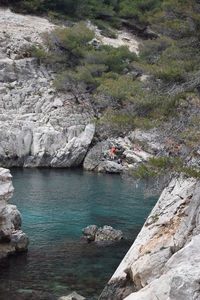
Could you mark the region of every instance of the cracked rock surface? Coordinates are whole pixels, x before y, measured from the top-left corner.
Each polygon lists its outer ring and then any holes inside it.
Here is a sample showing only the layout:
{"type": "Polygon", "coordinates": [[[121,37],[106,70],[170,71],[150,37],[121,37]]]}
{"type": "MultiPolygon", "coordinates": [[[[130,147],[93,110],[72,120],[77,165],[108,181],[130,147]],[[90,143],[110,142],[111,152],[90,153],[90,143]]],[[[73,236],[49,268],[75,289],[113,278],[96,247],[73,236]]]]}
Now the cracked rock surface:
{"type": "Polygon", "coordinates": [[[94,134],[95,128],[91,121],[94,117],[93,110],[90,103],[90,95],[80,91],[77,96],[70,93],[61,94],[57,92],[53,87],[53,83],[54,75],[52,71],[41,65],[37,60],[30,57],[30,48],[32,45],[39,46],[42,42],[42,37],[44,33],[52,30],[56,27],[46,19],[33,16],[23,15],[12,13],[11,11],[0,8],[0,164],[7,167],[16,166],[40,166],[69,167],[79,165],[82,161],[92,140],[94,134]]]}
{"type": "Polygon", "coordinates": [[[99,299],[103,299],[150,300],[170,300],[188,299],[195,300],[200,299],[200,288],[199,284],[200,274],[200,258],[199,254],[200,238],[200,182],[194,179],[181,176],[173,179],[167,188],[165,188],[135,241],[102,293],[99,299]],[[112,286],[118,286],[114,290],[112,286]]]}
{"type": "Polygon", "coordinates": [[[26,235],[21,229],[21,215],[16,206],[8,204],[9,199],[12,197],[14,188],[13,188],[10,171],[8,169],[0,168],[0,259],[5,257],[10,254],[18,252],[26,251],[28,246],[29,241],[26,235]]]}

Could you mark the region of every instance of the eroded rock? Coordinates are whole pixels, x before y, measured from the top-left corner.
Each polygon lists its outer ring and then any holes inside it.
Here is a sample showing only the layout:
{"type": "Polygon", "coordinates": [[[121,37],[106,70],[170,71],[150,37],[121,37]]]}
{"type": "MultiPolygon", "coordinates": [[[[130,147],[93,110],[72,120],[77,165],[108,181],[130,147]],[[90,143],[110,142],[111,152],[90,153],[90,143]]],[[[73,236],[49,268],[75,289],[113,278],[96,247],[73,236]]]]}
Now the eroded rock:
{"type": "Polygon", "coordinates": [[[123,239],[123,234],[121,230],[117,230],[110,226],[106,225],[102,227],[99,228],[95,225],[89,225],[89,226],[85,228],[82,230],[83,236],[88,242],[95,241],[95,242],[110,241],[118,241],[122,239],[123,239]]]}
{"type": "MultiPolygon", "coordinates": [[[[103,299],[116,300],[120,299],[135,300],[154,300],[159,299],[166,300],[171,299],[175,300],[186,299],[198,299],[200,296],[198,285],[199,271],[200,262],[198,252],[200,237],[200,219],[199,215],[200,211],[200,182],[192,178],[187,178],[182,175],[172,180],[168,187],[164,190],[159,199],[145,223],[141,231],[130,249],[109,282],[99,299],[103,299]],[[132,286],[136,290],[125,297],[119,290],[115,292],[113,289],[109,289],[113,282],[126,282],[127,278],[131,278],[132,286]]],[[[130,287],[130,282],[127,281],[127,286],[130,287]]]]}
{"type": "Polygon", "coordinates": [[[76,166],[81,164],[85,156],[93,136],[93,128],[91,131],[91,122],[94,118],[94,112],[90,101],[91,95],[85,91],[81,89],[77,91],[77,95],[73,95],[70,91],[65,93],[58,93],[53,86],[54,75],[53,71],[40,64],[37,59],[30,57],[30,49],[33,45],[37,47],[43,44],[43,35],[47,32],[54,30],[56,26],[44,18],[26,15],[15,14],[9,10],[0,8],[0,120],[0,165],[7,167],[17,166],[32,167],[66,167],[76,166]]]}
{"type": "Polygon", "coordinates": [[[71,294],[67,296],[63,296],[58,299],[59,300],[85,300],[86,298],[82,296],[75,292],[71,293],[71,294]]]}
{"type": "Polygon", "coordinates": [[[27,251],[29,241],[27,235],[21,231],[21,215],[16,206],[8,204],[8,200],[12,197],[13,191],[13,187],[11,179],[12,177],[9,170],[0,168],[0,258],[6,257],[9,254],[16,252],[27,251]]]}

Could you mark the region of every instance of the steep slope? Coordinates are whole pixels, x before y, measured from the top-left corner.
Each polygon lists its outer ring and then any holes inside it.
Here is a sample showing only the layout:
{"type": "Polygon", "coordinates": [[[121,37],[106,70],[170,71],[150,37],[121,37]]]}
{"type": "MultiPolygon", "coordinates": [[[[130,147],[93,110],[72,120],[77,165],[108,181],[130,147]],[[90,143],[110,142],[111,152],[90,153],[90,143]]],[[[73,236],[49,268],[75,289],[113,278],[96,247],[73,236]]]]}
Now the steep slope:
{"type": "Polygon", "coordinates": [[[200,182],[194,179],[182,177],[172,179],[168,187],[164,190],[155,206],[146,221],[141,231],[130,249],[124,258],[103,292],[99,299],[113,300],[122,299],[132,300],[143,299],[154,300],[158,299],[167,300],[189,299],[194,300],[200,298],[199,289],[199,285],[200,271],[199,267],[200,263],[198,250],[200,241],[200,234],[199,230],[200,226],[199,220],[200,196],[200,182]]]}
{"type": "Polygon", "coordinates": [[[52,85],[54,74],[35,59],[29,57],[31,45],[39,46],[42,42],[42,33],[51,31],[55,26],[44,19],[39,17],[18,15],[2,8],[0,10],[0,128],[0,157],[1,165],[9,166],[43,166],[66,167],[79,165],[83,159],[94,135],[95,127],[90,124],[93,119],[93,110],[89,101],[89,95],[80,91],[75,95],[69,92],[64,94],[56,92],[52,85]]]}

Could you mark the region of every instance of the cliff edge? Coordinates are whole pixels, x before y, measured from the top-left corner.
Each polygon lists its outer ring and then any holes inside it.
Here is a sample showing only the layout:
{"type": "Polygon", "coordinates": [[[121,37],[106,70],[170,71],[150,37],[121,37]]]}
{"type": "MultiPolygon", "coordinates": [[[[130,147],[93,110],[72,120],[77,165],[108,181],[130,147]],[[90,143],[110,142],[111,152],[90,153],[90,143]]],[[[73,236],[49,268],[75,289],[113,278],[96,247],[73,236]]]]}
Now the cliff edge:
{"type": "Polygon", "coordinates": [[[157,203],[150,214],[137,238],[103,291],[99,299],[114,300],[120,299],[133,300],[156,300],[160,299],[165,300],[170,300],[189,299],[193,300],[200,299],[200,288],[199,284],[200,272],[200,259],[199,255],[200,237],[200,182],[194,179],[185,177],[182,175],[172,180],[168,187],[164,189],[157,203]]]}
{"type": "Polygon", "coordinates": [[[0,8],[0,128],[0,162],[3,167],[21,166],[30,167],[65,167],[78,166],[83,160],[94,135],[95,127],[92,123],[94,116],[93,110],[89,100],[89,94],[79,92],[77,96],[70,92],[66,93],[58,93],[53,86],[53,82],[55,75],[53,71],[44,66],[36,59],[31,57],[30,52],[32,47],[40,47],[43,43],[43,38],[44,34],[54,29],[55,25],[51,23],[46,19],[34,16],[17,14],[12,12],[8,9],[0,8]]]}
{"type": "Polygon", "coordinates": [[[29,243],[28,238],[25,233],[21,230],[21,215],[16,206],[8,204],[9,199],[12,197],[14,188],[13,188],[10,171],[4,168],[0,168],[0,259],[1,259],[12,253],[26,251],[29,243]]]}

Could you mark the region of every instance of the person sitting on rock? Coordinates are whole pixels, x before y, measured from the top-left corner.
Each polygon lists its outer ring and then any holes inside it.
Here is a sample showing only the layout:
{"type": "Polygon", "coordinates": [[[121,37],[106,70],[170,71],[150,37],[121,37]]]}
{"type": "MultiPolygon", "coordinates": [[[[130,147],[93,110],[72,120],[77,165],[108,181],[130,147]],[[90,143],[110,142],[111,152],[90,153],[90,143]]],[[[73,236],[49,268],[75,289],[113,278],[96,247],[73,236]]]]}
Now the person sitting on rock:
{"type": "Polygon", "coordinates": [[[115,157],[115,151],[116,151],[115,147],[111,147],[110,150],[110,156],[113,161],[115,157]]]}

